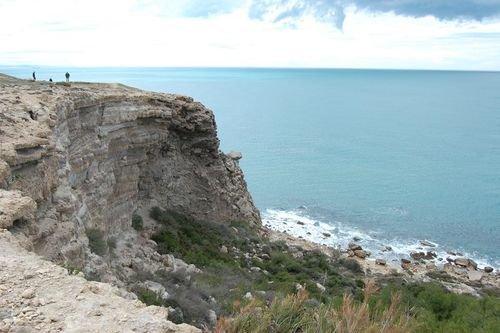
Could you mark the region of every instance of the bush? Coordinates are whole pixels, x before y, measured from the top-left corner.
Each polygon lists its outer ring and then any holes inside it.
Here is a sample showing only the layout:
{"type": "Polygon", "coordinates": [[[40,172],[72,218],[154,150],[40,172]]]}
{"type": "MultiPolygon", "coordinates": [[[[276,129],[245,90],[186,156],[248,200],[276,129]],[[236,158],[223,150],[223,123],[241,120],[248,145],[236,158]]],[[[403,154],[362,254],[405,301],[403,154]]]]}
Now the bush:
{"type": "Polygon", "coordinates": [[[92,252],[101,256],[107,253],[107,245],[104,239],[102,231],[96,228],[86,229],[86,234],[88,238],[89,242],[89,246],[92,252]]]}
{"type": "Polygon", "coordinates": [[[486,296],[479,298],[467,295],[461,295],[452,293],[445,290],[441,285],[434,283],[427,283],[423,284],[411,284],[399,287],[391,286],[386,287],[380,294],[379,299],[387,305],[388,297],[395,289],[401,293],[403,304],[413,307],[419,326],[417,332],[458,332],[497,332],[500,325],[500,298],[490,296],[486,296]]]}
{"type": "Polygon", "coordinates": [[[116,249],[117,243],[115,238],[109,238],[107,241],[107,245],[109,250],[113,250],[116,249]]]}
{"type": "Polygon", "coordinates": [[[143,220],[141,216],[137,214],[134,213],[132,217],[132,226],[136,231],[140,231],[143,230],[143,220]]]}
{"type": "Polygon", "coordinates": [[[136,292],[138,299],[147,305],[153,305],[160,306],[164,305],[162,300],[160,296],[153,292],[147,289],[142,289],[142,288],[136,291],[136,292]]]}
{"type": "Polygon", "coordinates": [[[151,237],[158,245],[158,251],[163,254],[173,254],[189,263],[202,267],[220,264],[235,264],[235,260],[229,255],[220,251],[220,247],[233,241],[227,228],[227,226],[210,223],[201,223],[183,215],[172,211],[164,211],[157,207],[151,209],[150,215],[165,227],[151,237]]]}
{"type": "Polygon", "coordinates": [[[357,274],[362,273],[363,273],[363,269],[359,263],[354,259],[348,258],[338,260],[338,264],[344,267],[350,271],[357,274]]]}
{"type": "Polygon", "coordinates": [[[156,207],[151,208],[150,213],[150,217],[155,220],[159,222],[162,216],[163,212],[160,207],[154,206],[156,207]]]}

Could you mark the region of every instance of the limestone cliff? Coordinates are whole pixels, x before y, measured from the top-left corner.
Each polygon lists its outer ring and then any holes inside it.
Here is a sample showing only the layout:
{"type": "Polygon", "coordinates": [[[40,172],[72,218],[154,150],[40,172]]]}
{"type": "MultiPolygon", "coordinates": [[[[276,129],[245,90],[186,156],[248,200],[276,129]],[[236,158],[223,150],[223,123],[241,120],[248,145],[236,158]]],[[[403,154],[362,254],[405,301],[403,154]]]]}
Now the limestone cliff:
{"type": "Polygon", "coordinates": [[[155,245],[146,235],[155,227],[147,216],[150,208],[156,206],[177,211],[197,219],[223,223],[236,220],[259,224],[260,217],[247,190],[243,174],[238,164],[239,154],[226,155],[220,151],[213,112],[186,96],[147,92],[117,84],[92,84],[88,83],[54,84],[23,81],[0,75],[0,228],[8,229],[24,247],[58,263],[80,269],[89,277],[124,287],[137,280],[138,271],[154,274],[158,270],[175,271],[179,266],[190,267],[171,256],[160,256],[155,250],[155,245]],[[88,230],[98,230],[109,246],[108,252],[98,255],[89,250],[88,230]],[[136,212],[144,216],[147,228],[141,234],[131,228],[131,218],[136,212]]]}

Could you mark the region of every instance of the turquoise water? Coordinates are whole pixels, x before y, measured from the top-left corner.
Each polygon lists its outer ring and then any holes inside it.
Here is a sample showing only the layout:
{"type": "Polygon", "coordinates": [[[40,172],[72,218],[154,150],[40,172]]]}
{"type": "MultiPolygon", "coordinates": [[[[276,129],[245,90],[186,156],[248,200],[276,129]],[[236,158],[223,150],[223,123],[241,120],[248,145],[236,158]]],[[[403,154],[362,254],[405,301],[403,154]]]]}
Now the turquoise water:
{"type": "MultiPolygon", "coordinates": [[[[453,249],[463,251],[497,267],[500,261],[500,72],[479,72],[352,70],[230,69],[85,69],[69,68],[73,80],[119,82],[150,90],[180,93],[193,96],[215,111],[223,151],[238,150],[245,155],[241,163],[254,199],[268,221],[278,212],[289,215],[290,222],[297,215],[334,226],[340,234],[353,235],[348,230],[383,243],[410,245],[423,238],[438,243],[442,250],[453,249]]],[[[66,68],[38,68],[38,78],[62,80],[66,68]]],[[[32,67],[0,67],[0,72],[26,78],[31,75],[32,67]]]]}

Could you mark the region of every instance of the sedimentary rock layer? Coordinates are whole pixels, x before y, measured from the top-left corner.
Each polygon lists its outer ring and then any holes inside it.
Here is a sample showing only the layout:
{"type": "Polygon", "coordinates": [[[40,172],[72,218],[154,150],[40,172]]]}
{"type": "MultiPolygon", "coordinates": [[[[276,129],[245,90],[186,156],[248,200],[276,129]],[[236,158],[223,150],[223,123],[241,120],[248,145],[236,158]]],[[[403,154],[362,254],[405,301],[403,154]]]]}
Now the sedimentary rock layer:
{"type": "Polygon", "coordinates": [[[20,80],[0,75],[0,229],[8,229],[23,247],[59,264],[77,268],[88,277],[130,289],[141,280],[140,276],[153,276],[160,270],[167,274],[187,265],[174,257],[157,254],[154,242],[148,240],[148,235],[157,227],[147,217],[150,207],[157,206],[187,215],[196,219],[223,223],[238,221],[260,224],[260,217],[249,193],[239,164],[240,154],[234,153],[226,155],[219,150],[219,142],[213,113],[201,104],[186,96],[147,92],[117,84],[93,84],[87,83],[53,84],[20,80]],[[131,227],[133,213],[139,213],[144,217],[146,230],[138,232],[131,227]],[[103,242],[107,250],[101,253],[92,249],[92,241],[103,242]],[[99,238],[92,240],[88,231],[99,238]]]}
{"type": "Polygon", "coordinates": [[[25,201],[21,208],[2,203],[14,195],[2,194],[0,201],[3,213],[2,226],[7,228],[22,217],[30,220],[33,206],[28,197],[37,203],[35,229],[51,229],[50,234],[70,238],[76,236],[81,228],[96,227],[114,235],[129,226],[132,213],[141,205],[156,205],[181,212],[202,220],[225,221],[238,220],[259,223],[259,215],[253,204],[237,161],[220,152],[213,113],[201,104],[183,96],[145,92],[119,85],[92,84],[54,85],[30,83],[20,80],[19,84],[3,84],[0,93],[0,182],[5,191],[17,191],[15,196],[25,201]],[[18,211],[11,213],[11,206],[18,211]]]}

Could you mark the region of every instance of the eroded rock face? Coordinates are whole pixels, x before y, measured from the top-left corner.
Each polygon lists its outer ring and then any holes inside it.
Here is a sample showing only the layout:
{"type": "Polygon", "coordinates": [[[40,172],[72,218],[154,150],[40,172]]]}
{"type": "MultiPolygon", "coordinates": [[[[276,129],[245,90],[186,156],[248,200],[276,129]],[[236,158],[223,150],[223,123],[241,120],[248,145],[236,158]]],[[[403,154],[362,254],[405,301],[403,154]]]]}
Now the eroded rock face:
{"type": "Polygon", "coordinates": [[[23,218],[32,219],[36,210],[36,204],[32,198],[25,196],[23,196],[21,192],[16,190],[12,191],[8,191],[0,189],[0,228],[7,228],[11,227],[14,223],[16,221],[23,218]]]}
{"type": "Polygon", "coordinates": [[[10,228],[16,220],[27,221],[12,231],[25,247],[60,263],[68,262],[85,271],[108,277],[110,281],[123,279],[108,269],[113,265],[89,252],[86,230],[93,228],[101,230],[105,241],[127,238],[134,246],[116,253],[127,253],[115,261],[121,264],[133,263],[136,256],[145,261],[161,262],[162,258],[155,259],[154,244],[135,239],[140,236],[131,228],[131,214],[140,209],[145,215],[152,206],[175,210],[200,220],[218,221],[222,223],[235,220],[260,224],[260,217],[247,190],[243,174],[236,159],[220,152],[213,113],[201,104],[183,96],[145,92],[119,85],[91,84],[53,85],[23,81],[2,81],[0,76],[0,227],[10,228]]]}

